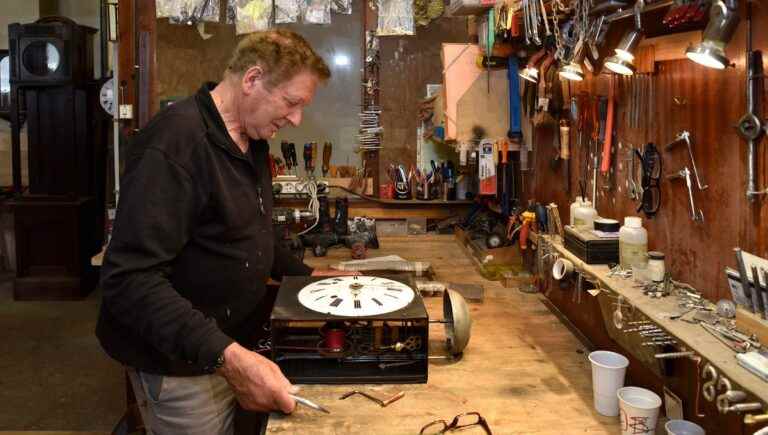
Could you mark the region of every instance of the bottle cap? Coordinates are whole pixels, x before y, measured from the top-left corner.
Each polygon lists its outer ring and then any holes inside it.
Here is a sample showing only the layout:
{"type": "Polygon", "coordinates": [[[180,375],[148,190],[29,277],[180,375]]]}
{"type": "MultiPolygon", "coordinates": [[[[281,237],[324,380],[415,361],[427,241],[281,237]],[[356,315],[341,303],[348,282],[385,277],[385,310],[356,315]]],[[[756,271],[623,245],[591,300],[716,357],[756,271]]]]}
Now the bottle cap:
{"type": "Polygon", "coordinates": [[[647,254],[649,258],[649,259],[656,260],[664,260],[665,256],[665,254],[661,252],[657,251],[649,251],[647,254]]]}
{"type": "Polygon", "coordinates": [[[624,224],[626,226],[630,228],[642,228],[642,220],[640,217],[632,216],[627,216],[629,217],[625,217],[624,224]]]}

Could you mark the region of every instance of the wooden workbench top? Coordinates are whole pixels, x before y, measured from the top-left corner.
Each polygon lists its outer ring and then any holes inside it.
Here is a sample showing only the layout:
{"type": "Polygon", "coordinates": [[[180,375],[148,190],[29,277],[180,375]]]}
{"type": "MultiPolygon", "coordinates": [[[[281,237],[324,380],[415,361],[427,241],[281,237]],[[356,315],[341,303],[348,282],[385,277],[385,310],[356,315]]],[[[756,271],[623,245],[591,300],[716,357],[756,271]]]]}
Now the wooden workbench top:
{"type": "MultiPolygon", "coordinates": [[[[369,250],[369,257],[394,254],[410,259],[432,262],[438,280],[461,283],[480,283],[486,288],[486,298],[483,304],[470,304],[473,321],[472,336],[462,360],[454,363],[432,360],[429,366],[429,382],[425,384],[395,385],[305,385],[299,394],[323,405],[332,412],[328,416],[300,406],[291,416],[272,414],[266,433],[339,434],[417,434],[422,426],[436,419],[450,420],[459,413],[477,411],[486,418],[494,434],[554,434],[575,433],[616,434],[619,430],[618,418],[602,417],[592,407],[591,369],[582,345],[542,304],[538,294],[527,294],[481,278],[452,235],[442,236],[427,235],[403,237],[381,237],[381,250],[369,250]],[[354,389],[362,390],[383,399],[403,390],[405,397],[384,409],[359,395],[340,401],[340,395],[354,389]]],[[[348,258],[349,250],[336,247],[324,258],[307,257],[307,263],[318,268],[348,258]]],[[[443,355],[444,330],[441,325],[432,325],[430,331],[430,355],[443,355]]],[[[442,298],[424,298],[431,318],[442,319],[442,298]]],[[[475,428],[461,433],[483,433],[475,428]]]]}
{"type": "Polygon", "coordinates": [[[768,403],[768,384],[750,372],[738,365],[733,351],[698,325],[678,320],[669,320],[670,315],[680,314],[681,310],[677,305],[677,297],[654,298],[644,295],[642,289],[636,286],[631,278],[609,277],[609,268],[605,265],[590,265],[583,262],[563,246],[559,238],[545,237],[548,242],[563,256],[573,262],[576,267],[585,271],[599,280],[603,286],[624,297],[627,304],[633,306],[685,345],[688,350],[693,350],[716,368],[719,374],[726,377],[733,383],[737,384],[743,389],[752,393],[765,403],[768,403]]]}

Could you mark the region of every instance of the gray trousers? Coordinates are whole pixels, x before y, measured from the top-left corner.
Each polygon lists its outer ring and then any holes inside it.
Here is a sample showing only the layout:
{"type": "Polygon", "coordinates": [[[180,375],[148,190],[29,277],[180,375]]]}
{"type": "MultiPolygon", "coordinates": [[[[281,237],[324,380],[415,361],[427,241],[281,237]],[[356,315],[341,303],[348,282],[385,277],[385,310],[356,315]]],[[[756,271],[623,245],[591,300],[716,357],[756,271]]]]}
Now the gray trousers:
{"type": "Polygon", "coordinates": [[[236,400],[233,392],[224,378],[218,375],[208,375],[188,377],[163,376],[127,369],[148,435],[233,435],[236,400]]]}

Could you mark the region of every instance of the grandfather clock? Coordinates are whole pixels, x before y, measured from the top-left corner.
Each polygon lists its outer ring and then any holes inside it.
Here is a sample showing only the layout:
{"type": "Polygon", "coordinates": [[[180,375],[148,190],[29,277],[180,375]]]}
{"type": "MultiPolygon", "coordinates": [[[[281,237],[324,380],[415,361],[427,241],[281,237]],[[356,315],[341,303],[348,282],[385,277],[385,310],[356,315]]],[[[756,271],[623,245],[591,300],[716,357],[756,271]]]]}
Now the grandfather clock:
{"type": "Polygon", "coordinates": [[[14,212],[17,261],[17,276],[14,284],[14,297],[19,300],[40,299],[79,299],[91,292],[98,280],[98,273],[90,264],[90,258],[102,248],[105,183],[105,161],[108,120],[98,107],[99,83],[93,79],[93,53],[95,29],[77,24],[72,20],[61,17],[47,17],[30,24],[10,24],[9,30],[12,146],[13,150],[13,176],[15,196],[11,203],[14,212]],[[28,167],[29,187],[24,189],[21,182],[20,133],[22,121],[19,108],[23,106],[27,127],[29,155],[28,167]]]}

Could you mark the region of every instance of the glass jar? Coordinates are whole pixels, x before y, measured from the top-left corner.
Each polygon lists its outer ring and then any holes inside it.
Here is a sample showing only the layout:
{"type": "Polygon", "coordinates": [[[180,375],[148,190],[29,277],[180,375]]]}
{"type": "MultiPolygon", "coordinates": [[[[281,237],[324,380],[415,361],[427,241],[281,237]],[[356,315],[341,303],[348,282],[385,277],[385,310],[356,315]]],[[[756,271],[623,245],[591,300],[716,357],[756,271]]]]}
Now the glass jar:
{"type": "Polygon", "coordinates": [[[657,282],[663,282],[666,274],[665,267],[665,256],[662,252],[654,251],[650,251],[648,254],[648,264],[647,266],[648,276],[652,281],[657,282]]]}

